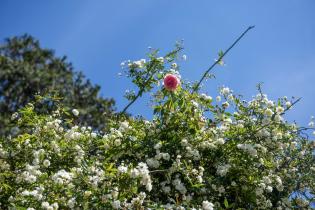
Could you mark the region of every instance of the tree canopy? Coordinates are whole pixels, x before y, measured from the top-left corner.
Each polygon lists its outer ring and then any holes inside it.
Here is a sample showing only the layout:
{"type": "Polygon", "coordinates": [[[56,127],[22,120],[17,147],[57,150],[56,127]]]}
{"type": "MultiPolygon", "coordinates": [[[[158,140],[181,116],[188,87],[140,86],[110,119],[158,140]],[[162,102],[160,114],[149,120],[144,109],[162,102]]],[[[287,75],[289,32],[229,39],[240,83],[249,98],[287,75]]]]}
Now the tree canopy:
{"type": "Polygon", "coordinates": [[[6,39],[0,47],[0,135],[6,134],[10,133],[10,121],[11,115],[31,101],[33,101],[36,94],[44,95],[57,96],[62,98],[62,102],[65,106],[74,107],[79,110],[81,114],[77,120],[79,124],[92,126],[95,129],[101,130],[105,128],[107,119],[114,112],[114,100],[104,98],[99,96],[100,87],[91,83],[80,71],[75,71],[72,65],[65,56],[61,57],[55,56],[54,50],[42,48],[38,40],[29,35],[24,35],[6,39]]]}

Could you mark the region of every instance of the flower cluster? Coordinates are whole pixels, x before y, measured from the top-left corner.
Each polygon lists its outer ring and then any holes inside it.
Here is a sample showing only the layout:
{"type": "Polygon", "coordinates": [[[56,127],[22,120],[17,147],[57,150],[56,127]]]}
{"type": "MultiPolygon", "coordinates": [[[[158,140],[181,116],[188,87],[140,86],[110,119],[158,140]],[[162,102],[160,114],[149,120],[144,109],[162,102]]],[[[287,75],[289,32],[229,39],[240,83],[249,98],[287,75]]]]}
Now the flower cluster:
{"type": "MultiPolygon", "coordinates": [[[[0,207],[16,209],[154,209],[201,209],[205,210],[222,209],[309,209],[314,201],[315,173],[314,142],[308,138],[307,129],[285,120],[285,113],[292,108],[296,100],[285,97],[275,102],[271,100],[259,89],[259,93],[248,101],[234,94],[230,88],[222,87],[217,96],[199,94],[193,90],[193,85],[179,80],[179,65],[174,62],[175,54],[159,57],[153,54],[149,60],[129,61],[124,65],[130,70],[128,74],[139,88],[140,95],[146,90],[152,91],[152,85],[164,81],[164,86],[155,90],[153,101],[154,118],[150,120],[119,115],[111,120],[106,131],[94,131],[90,128],[76,125],[74,118],[80,115],[79,110],[60,106],[49,116],[38,114],[32,105],[28,105],[12,118],[21,131],[20,135],[0,140],[0,207]]],[[[312,118],[310,127],[314,126],[312,118]]]]}

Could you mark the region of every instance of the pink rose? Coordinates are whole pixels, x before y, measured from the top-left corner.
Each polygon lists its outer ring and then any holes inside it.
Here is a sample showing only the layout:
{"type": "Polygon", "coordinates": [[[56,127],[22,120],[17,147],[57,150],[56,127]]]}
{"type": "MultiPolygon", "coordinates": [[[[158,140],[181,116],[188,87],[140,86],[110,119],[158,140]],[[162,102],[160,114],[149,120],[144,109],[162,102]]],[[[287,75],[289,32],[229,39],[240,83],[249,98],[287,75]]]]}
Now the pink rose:
{"type": "Polygon", "coordinates": [[[172,74],[167,74],[164,79],[164,85],[165,89],[169,90],[170,91],[175,91],[178,86],[179,86],[180,82],[179,78],[176,76],[172,74]]]}

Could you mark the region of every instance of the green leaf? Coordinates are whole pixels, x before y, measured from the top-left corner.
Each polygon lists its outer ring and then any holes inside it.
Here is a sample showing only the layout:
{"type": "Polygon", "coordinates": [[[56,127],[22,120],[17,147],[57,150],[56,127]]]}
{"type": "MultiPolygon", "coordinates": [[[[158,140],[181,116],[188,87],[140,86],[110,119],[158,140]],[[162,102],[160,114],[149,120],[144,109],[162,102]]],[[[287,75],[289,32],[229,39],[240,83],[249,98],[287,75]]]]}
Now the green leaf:
{"type": "Polygon", "coordinates": [[[225,198],[224,200],[224,204],[225,208],[229,208],[228,200],[225,198]]]}
{"type": "Polygon", "coordinates": [[[221,49],[218,54],[219,58],[221,58],[224,54],[224,53],[221,49]]]}
{"type": "Polygon", "coordinates": [[[161,73],[157,73],[157,77],[158,79],[162,79],[163,77],[163,75],[161,73]]]}

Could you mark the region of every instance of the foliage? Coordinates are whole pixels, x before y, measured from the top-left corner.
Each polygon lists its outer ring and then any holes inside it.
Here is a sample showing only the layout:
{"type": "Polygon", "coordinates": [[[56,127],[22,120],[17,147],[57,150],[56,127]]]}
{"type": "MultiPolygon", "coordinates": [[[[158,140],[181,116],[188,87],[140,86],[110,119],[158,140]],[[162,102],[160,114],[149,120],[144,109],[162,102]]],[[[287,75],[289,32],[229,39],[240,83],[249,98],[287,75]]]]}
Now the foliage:
{"type": "MultiPolygon", "coordinates": [[[[105,128],[108,117],[113,113],[114,100],[110,99],[105,99],[99,96],[100,87],[92,84],[88,79],[87,81],[82,73],[73,71],[72,65],[67,61],[65,56],[60,58],[55,56],[53,51],[48,49],[44,49],[40,46],[39,42],[29,35],[18,37],[8,38],[0,48],[0,136],[6,134],[12,133],[10,122],[10,116],[35,98],[33,96],[37,94],[44,95],[51,97],[61,97],[63,105],[71,107],[75,107],[82,113],[77,120],[78,124],[91,126],[96,129],[101,130],[105,128]]],[[[50,108],[46,106],[47,110],[37,108],[37,111],[49,113],[50,108]]]]}
{"type": "Polygon", "coordinates": [[[29,131],[14,138],[3,138],[0,143],[0,200],[3,209],[8,206],[15,209],[183,209],[308,209],[314,200],[315,176],[314,141],[310,141],[304,131],[308,129],[286,121],[284,117],[297,101],[284,97],[275,102],[268,99],[259,86],[257,95],[250,101],[246,101],[227,87],[221,87],[219,93],[215,98],[195,91],[196,85],[181,80],[181,86],[172,92],[160,85],[165,75],[171,74],[180,79],[179,65],[175,63],[182,48],[178,46],[173,52],[159,58],[157,50],[151,53],[148,60],[130,61],[125,63],[126,73],[139,88],[138,93],[130,97],[130,104],[144,92],[153,92],[153,120],[146,120],[142,118],[127,118],[120,114],[110,121],[108,133],[102,134],[84,126],[77,126],[76,119],[82,114],[75,110],[71,112],[58,103],[51,115],[42,114],[34,109],[37,103],[29,104],[20,110],[14,121],[22,130],[29,131]]]}

